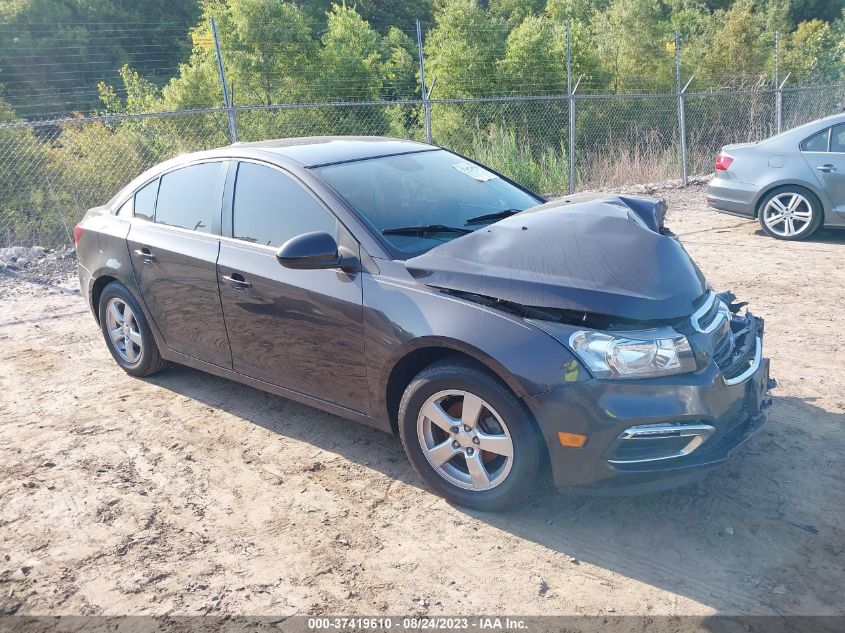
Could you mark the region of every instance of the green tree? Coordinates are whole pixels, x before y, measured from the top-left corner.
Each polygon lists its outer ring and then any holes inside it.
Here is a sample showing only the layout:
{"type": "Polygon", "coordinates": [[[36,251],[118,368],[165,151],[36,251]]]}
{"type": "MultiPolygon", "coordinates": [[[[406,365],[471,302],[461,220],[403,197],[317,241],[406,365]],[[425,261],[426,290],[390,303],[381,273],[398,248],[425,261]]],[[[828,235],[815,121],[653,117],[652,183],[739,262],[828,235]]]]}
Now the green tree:
{"type": "Polygon", "coordinates": [[[793,22],[797,24],[815,19],[823,21],[832,22],[843,17],[845,10],[845,0],[791,0],[790,15],[793,22]]]}
{"type": "Polygon", "coordinates": [[[579,77],[583,77],[585,87],[603,74],[600,68],[600,63],[592,42],[592,36],[590,24],[596,12],[606,7],[609,1],[605,0],[594,2],[588,0],[548,0],[544,13],[556,24],[560,27],[559,38],[560,54],[564,56],[565,62],[565,24],[570,24],[571,52],[573,82],[579,77]]]}
{"type": "Polygon", "coordinates": [[[543,0],[489,0],[488,6],[491,16],[501,21],[509,28],[514,28],[523,22],[527,17],[537,15],[543,10],[545,3],[543,0]]]}
{"type": "Polygon", "coordinates": [[[843,61],[845,61],[845,47],[843,47],[841,37],[836,37],[829,23],[819,20],[810,20],[799,24],[794,32],[786,38],[782,56],[782,74],[791,73],[793,81],[801,83],[810,81],[825,83],[840,81],[843,74],[843,61]]]}
{"type": "Polygon", "coordinates": [[[580,23],[588,24],[596,12],[606,10],[612,0],[547,0],[545,12],[554,20],[561,23],[568,21],[573,24],[580,23]]]}
{"type": "Polygon", "coordinates": [[[739,0],[728,11],[719,15],[720,27],[714,34],[709,47],[702,58],[701,75],[713,85],[731,87],[762,83],[765,79],[768,58],[771,54],[771,47],[763,44],[760,39],[764,32],[765,19],[755,12],[752,0],[739,0]]]}
{"type": "Polygon", "coordinates": [[[659,0],[614,0],[606,9],[595,14],[591,22],[591,42],[605,74],[604,83],[614,92],[652,89],[656,86],[671,85],[672,57],[665,52],[663,44],[671,38],[663,13],[664,7],[659,0]]]}
{"type": "Polygon", "coordinates": [[[566,67],[565,30],[545,16],[529,15],[515,28],[509,34],[506,41],[504,58],[498,62],[500,77],[498,82],[508,93],[525,94],[543,94],[550,93],[559,94],[566,91],[566,67]]]}
{"type": "Polygon", "coordinates": [[[140,2],[109,0],[2,0],[0,4],[0,81],[7,85],[7,99],[16,109],[19,115],[40,115],[94,110],[98,103],[98,83],[117,79],[115,72],[126,63],[138,70],[141,75],[161,86],[172,77],[174,68],[190,52],[190,41],[184,33],[199,16],[197,0],[147,0],[140,2]]]}
{"type": "MultiPolygon", "coordinates": [[[[426,71],[429,86],[436,82],[435,96],[440,98],[459,97],[471,97],[500,94],[500,88],[496,82],[497,63],[503,54],[507,30],[501,22],[495,19],[475,0],[445,0],[435,15],[435,28],[429,33],[425,43],[426,71]]],[[[501,112],[494,104],[480,103],[461,104],[436,104],[432,117],[432,131],[435,142],[448,145],[458,150],[467,149],[477,131],[487,129],[501,112]]]]}
{"type": "Polygon", "coordinates": [[[485,94],[495,94],[496,88],[494,81],[496,61],[501,58],[507,33],[505,27],[497,21],[475,0],[445,0],[442,8],[435,16],[436,27],[428,34],[425,44],[426,70],[430,81],[437,79],[437,97],[470,97],[485,94]]]}
{"type": "Polygon", "coordinates": [[[395,27],[406,32],[412,32],[415,26],[416,20],[420,20],[424,27],[429,26],[432,20],[433,4],[430,0],[355,0],[349,3],[373,29],[385,34],[389,31],[390,27],[395,27]]]}

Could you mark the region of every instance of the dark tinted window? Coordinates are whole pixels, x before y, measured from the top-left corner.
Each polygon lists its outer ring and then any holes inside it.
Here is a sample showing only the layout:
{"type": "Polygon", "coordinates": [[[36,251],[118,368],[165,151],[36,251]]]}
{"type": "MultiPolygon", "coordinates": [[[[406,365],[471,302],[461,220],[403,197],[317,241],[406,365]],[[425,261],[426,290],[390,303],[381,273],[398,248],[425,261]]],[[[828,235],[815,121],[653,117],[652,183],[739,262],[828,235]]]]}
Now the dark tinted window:
{"type": "Polygon", "coordinates": [[[136,192],[134,196],[134,213],[136,217],[140,217],[149,220],[153,220],[155,211],[156,198],[158,190],[159,180],[156,179],[143,187],[136,192]]]}
{"type": "Polygon", "coordinates": [[[803,151],[814,152],[828,152],[828,135],[830,130],[829,128],[818,133],[807,139],[801,144],[801,148],[803,151]]]}
{"type": "Polygon", "coordinates": [[[845,125],[838,125],[833,127],[831,132],[830,151],[833,152],[845,153],[845,125]]]}
{"type": "Polygon", "coordinates": [[[292,178],[274,169],[250,163],[240,163],[235,187],[233,217],[233,236],[238,239],[269,246],[280,246],[291,238],[304,233],[320,231],[336,235],[336,221],[303,186],[292,178]]]}
{"type": "Polygon", "coordinates": [[[219,216],[222,194],[220,186],[221,163],[215,162],[189,166],[166,174],[161,179],[155,217],[155,222],[207,233],[212,231],[215,217],[219,216]]]}

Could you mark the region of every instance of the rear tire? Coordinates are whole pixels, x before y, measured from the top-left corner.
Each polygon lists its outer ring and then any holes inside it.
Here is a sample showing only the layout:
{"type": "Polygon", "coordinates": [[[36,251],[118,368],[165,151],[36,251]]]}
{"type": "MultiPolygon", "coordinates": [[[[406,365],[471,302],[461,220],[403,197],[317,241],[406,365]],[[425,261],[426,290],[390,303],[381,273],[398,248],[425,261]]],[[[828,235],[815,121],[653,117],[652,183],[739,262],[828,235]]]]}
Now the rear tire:
{"type": "Polygon", "coordinates": [[[457,504],[484,511],[502,510],[524,502],[538,486],[544,451],[543,440],[532,419],[519,401],[500,380],[478,365],[456,358],[446,358],[421,371],[406,388],[399,407],[399,431],[403,446],[412,465],[424,480],[441,495],[457,504]]]}
{"type": "Polygon", "coordinates": [[[100,296],[98,310],[101,329],[107,346],[114,359],[128,374],[138,377],[148,376],[161,371],[169,365],[162,359],[147,321],[138,303],[126,287],[118,282],[111,282],[103,290],[100,296]]]}
{"type": "Polygon", "coordinates": [[[821,226],[823,219],[823,208],[818,198],[809,190],[800,186],[788,185],[771,190],[759,203],[759,221],[763,232],[776,239],[791,241],[803,240],[811,236],[821,226]]]}

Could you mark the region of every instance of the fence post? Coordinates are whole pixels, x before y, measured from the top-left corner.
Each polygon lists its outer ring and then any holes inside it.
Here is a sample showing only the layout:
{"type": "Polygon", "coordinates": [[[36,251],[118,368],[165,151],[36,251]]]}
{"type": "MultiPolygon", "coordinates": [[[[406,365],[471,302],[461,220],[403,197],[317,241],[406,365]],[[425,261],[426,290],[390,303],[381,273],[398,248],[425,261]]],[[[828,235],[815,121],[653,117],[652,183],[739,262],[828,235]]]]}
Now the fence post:
{"type": "Polygon", "coordinates": [[[426,87],[424,63],[423,43],[421,25],[419,20],[416,20],[416,27],[420,76],[421,95],[424,111],[424,127],[426,142],[432,144],[431,115],[431,105],[429,99],[429,94],[426,87]]]}
{"type": "Polygon", "coordinates": [[[689,84],[689,81],[683,89],[681,87],[681,38],[680,33],[675,33],[675,76],[676,90],[678,102],[678,113],[679,135],[681,159],[681,174],[682,186],[686,187],[688,184],[688,156],[686,138],[685,105],[685,96],[686,88],[689,84]]]}
{"type": "Polygon", "coordinates": [[[231,143],[237,142],[236,120],[234,108],[233,108],[227,86],[220,48],[215,18],[213,16],[210,20],[221,84],[223,94],[224,106],[227,110],[229,134],[231,143]]]}
{"type": "Polygon", "coordinates": [[[775,57],[774,82],[776,89],[776,132],[779,133],[782,131],[782,86],[780,83],[780,58],[781,50],[780,31],[775,31],[775,57]]]}
{"type": "Polygon", "coordinates": [[[575,101],[572,83],[571,54],[571,30],[569,21],[567,21],[565,26],[566,32],[566,64],[567,84],[568,106],[568,161],[569,165],[568,184],[568,194],[573,194],[575,187],[576,168],[575,153],[575,101]]]}

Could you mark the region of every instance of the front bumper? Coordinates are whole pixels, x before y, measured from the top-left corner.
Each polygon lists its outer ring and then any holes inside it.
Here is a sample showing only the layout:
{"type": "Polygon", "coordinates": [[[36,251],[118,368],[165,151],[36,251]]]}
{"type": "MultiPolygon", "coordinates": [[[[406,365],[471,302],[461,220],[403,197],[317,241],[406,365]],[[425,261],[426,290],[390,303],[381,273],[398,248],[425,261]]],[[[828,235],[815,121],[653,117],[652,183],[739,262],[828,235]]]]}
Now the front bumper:
{"type": "Polygon", "coordinates": [[[757,185],[737,181],[716,175],[708,185],[706,193],[706,200],[709,206],[719,211],[751,218],[755,215],[755,202],[759,189],[757,185]]]}
{"type": "MultiPolygon", "coordinates": [[[[657,379],[629,381],[589,380],[525,399],[541,428],[548,447],[555,486],[605,494],[635,494],[670,488],[689,483],[701,477],[714,466],[726,460],[765,425],[771,400],[768,392],[773,383],[769,377],[769,360],[762,356],[762,328],[761,324],[753,361],[741,377],[727,380],[714,362],[695,373],[657,379]],[[628,453],[620,460],[619,446],[623,438],[631,435],[631,429],[643,428],[711,428],[703,439],[691,440],[692,450],[667,457],[649,458],[648,453],[628,453]],[[583,448],[563,447],[557,437],[561,432],[588,436],[583,448]]],[[[685,439],[680,446],[688,447],[685,439]]]]}

